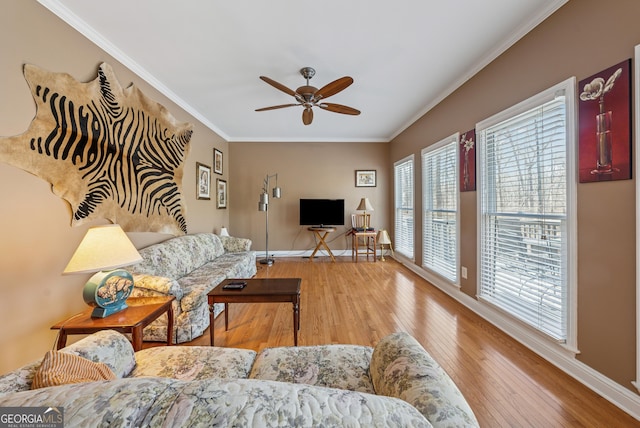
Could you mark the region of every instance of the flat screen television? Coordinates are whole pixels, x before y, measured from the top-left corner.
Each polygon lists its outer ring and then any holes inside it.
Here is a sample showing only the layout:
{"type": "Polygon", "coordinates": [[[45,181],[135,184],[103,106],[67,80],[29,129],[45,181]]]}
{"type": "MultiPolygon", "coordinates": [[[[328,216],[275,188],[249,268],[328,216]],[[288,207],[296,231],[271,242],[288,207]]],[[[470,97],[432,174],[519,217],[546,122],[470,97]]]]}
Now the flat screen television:
{"type": "Polygon", "coordinates": [[[317,226],[336,226],[345,224],[344,203],[344,199],[300,199],[300,225],[317,226]]]}

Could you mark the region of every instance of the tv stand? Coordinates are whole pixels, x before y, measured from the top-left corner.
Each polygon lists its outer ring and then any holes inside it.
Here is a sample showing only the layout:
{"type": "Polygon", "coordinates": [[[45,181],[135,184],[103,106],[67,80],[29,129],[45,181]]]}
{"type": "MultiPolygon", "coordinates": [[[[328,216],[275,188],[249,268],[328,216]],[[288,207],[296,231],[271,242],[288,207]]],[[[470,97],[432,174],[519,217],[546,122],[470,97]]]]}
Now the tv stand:
{"type": "Polygon", "coordinates": [[[327,250],[328,254],[333,262],[335,262],[335,258],[325,240],[326,236],[331,232],[335,232],[336,228],[334,227],[324,227],[322,225],[316,226],[308,227],[308,230],[313,232],[317,238],[318,242],[313,252],[310,256],[310,261],[313,261],[313,258],[319,250],[323,247],[327,250]]]}

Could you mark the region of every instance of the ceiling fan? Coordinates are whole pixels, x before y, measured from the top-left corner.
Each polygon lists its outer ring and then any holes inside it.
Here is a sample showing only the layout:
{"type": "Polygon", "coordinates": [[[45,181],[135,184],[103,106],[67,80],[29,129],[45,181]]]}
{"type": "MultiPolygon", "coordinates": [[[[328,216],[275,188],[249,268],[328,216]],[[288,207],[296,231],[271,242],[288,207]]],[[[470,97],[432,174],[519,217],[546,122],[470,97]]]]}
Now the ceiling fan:
{"type": "Polygon", "coordinates": [[[360,111],[351,107],[338,104],[328,103],[321,102],[325,99],[340,92],[345,89],[353,83],[353,78],[346,76],[336,80],[326,85],[319,89],[309,85],[309,81],[315,74],[315,70],[310,67],[305,67],[300,70],[301,75],[306,79],[306,85],[298,88],[294,91],[283,85],[265,76],[259,78],[274,87],[294,97],[297,103],[279,105],[256,109],[257,112],[296,106],[301,106],[304,108],[302,118],[304,125],[310,125],[313,119],[313,112],[312,107],[316,107],[333,112],[351,115],[359,115],[360,111]]]}

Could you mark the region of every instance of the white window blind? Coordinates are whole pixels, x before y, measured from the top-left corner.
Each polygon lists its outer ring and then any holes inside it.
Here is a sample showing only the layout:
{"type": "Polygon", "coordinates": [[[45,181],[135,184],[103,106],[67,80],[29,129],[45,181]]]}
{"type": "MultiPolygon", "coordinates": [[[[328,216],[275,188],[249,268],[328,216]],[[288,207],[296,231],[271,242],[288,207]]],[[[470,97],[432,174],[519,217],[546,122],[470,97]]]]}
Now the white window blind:
{"type": "Polygon", "coordinates": [[[458,138],[457,134],[422,150],[423,206],[424,211],[423,220],[423,267],[432,270],[457,284],[458,248],[458,228],[457,224],[458,210],[458,138]]]}
{"type": "Polygon", "coordinates": [[[567,99],[556,92],[548,91],[528,102],[524,111],[502,117],[496,123],[477,124],[480,180],[479,187],[480,225],[480,263],[479,296],[560,342],[566,342],[569,305],[568,292],[568,183],[567,153],[572,153],[573,148],[567,134],[567,99]]]}
{"type": "Polygon", "coordinates": [[[395,211],[395,251],[400,254],[413,260],[414,258],[414,170],[414,157],[412,155],[394,164],[395,211]]]}

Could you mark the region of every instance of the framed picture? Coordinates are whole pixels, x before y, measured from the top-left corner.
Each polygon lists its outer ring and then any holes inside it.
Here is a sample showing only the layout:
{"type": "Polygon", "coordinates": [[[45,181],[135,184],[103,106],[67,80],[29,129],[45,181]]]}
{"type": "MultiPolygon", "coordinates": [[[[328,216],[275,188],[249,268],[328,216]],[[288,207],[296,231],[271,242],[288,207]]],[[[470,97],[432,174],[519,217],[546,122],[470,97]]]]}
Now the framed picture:
{"type": "Polygon", "coordinates": [[[459,159],[460,171],[460,191],[463,192],[476,190],[476,172],[475,163],[476,157],[475,152],[476,140],[475,129],[465,132],[460,135],[459,159]]]}
{"type": "Polygon", "coordinates": [[[355,187],[376,187],[376,170],[355,170],[355,187]]]}
{"type": "Polygon", "coordinates": [[[222,209],[227,209],[227,181],[220,179],[216,179],[217,188],[216,207],[222,209]]]}
{"type": "Polygon", "coordinates": [[[222,175],[223,173],[223,153],[219,150],[214,148],[214,173],[222,175]]]}
{"type": "Polygon", "coordinates": [[[197,199],[209,200],[210,198],[211,169],[209,166],[200,163],[196,163],[196,171],[197,175],[196,179],[197,187],[197,199]]]}
{"type": "Polygon", "coordinates": [[[579,98],[579,181],[583,183],[631,179],[631,73],[630,68],[631,60],[629,59],[580,81],[578,86],[579,98]]]}

